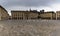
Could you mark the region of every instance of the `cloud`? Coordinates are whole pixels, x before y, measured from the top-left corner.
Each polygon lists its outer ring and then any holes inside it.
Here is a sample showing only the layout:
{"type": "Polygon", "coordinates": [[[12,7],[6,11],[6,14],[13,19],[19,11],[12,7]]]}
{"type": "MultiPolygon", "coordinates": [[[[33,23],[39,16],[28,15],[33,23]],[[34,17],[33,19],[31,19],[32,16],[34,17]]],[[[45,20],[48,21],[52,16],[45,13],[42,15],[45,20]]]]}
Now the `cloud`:
{"type": "Polygon", "coordinates": [[[3,1],[0,0],[3,5],[6,6],[10,6],[8,7],[13,6],[17,6],[15,5],[20,6],[24,6],[27,7],[25,6],[29,7],[33,7],[42,6],[46,6],[51,5],[49,4],[53,1],[51,0],[1,0],[3,1]]]}
{"type": "Polygon", "coordinates": [[[43,7],[48,6],[49,6],[54,3],[58,3],[60,0],[0,0],[0,5],[2,5],[7,8],[11,7],[12,6],[17,6],[30,7],[38,7],[45,6],[43,7]]]}
{"type": "Polygon", "coordinates": [[[32,8],[32,9],[37,9],[37,10],[44,9],[48,11],[50,10],[54,10],[54,11],[60,8],[59,7],[60,7],[59,4],[60,4],[60,2],[59,2],[60,0],[0,0],[0,5],[1,5],[9,11],[14,9],[15,10],[18,9],[19,11],[20,9],[26,10],[32,8]],[[56,3],[59,3],[58,5],[56,3]],[[55,3],[56,5],[54,5],[55,3]],[[54,5],[54,6],[53,6],[54,5]],[[57,6],[56,5],[57,5],[57,6]],[[56,6],[56,7],[55,6],[56,6]],[[58,7],[58,8],[57,7],[58,7]],[[56,9],[55,8],[56,8],[56,9]]]}
{"type": "Polygon", "coordinates": [[[54,10],[52,11],[60,11],[60,3],[56,3],[54,5],[53,3],[50,7],[54,10]]]}

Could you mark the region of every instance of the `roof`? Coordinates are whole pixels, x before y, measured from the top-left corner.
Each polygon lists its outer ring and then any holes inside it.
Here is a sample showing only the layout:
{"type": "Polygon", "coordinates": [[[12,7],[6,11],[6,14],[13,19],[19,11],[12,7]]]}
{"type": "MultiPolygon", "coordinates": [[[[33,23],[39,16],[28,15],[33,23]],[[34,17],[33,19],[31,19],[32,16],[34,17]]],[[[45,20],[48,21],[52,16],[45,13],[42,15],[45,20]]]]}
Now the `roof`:
{"type": "Polygon", "coordinates": [[[7,13],[7,10],[5,8],[0,5],[0,8],[4,9],[7,13]]]}
{"type": "Polygon", "coordinates": [[[10,12],[28,12],[39,13],[38,11],[34,11],[33,9],[33,11],[29,11],[19,10],[13,10],[10,12]]]}
{"type": "Polygon", "coordinates": [[[50,11],[46,12],[40,12],[41,14],[46,13],[54,13],[54,11],[50,11]]]}
{"type": "Polygon", "coordinates": [[[56,11],[56,12],[60,12],[60,11],[56,11]]]}
{"type": "Polygon", "coordinates": [[[27,11],[17,10],[13,10],[10,12],[29,12],[27,11]]]}

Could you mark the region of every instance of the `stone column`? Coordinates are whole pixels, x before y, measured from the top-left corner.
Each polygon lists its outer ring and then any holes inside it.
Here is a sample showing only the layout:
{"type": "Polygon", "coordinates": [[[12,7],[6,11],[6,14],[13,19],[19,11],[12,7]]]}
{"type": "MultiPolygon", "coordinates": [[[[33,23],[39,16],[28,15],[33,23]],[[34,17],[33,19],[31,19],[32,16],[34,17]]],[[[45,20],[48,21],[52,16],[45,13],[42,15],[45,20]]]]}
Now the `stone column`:
{"type": "Polygon", "coordinates": [[[51,15],[51,21],[53,17],[53,12],[51,15]]]}
{"type": "Polygon", "coordinates": [[[56,21],[57,19],[57,12],[56,14],[56,21]]]}
{"type": "Polygon", "coordinates": [[[24,12],[23,14],[23,21],[24,19],[24,12]]]}
{"type": "Polygon", "coordinates": [[[18,19],[18,12],[17,14],[17,21],[18,19]]]}
{"type": "Polygon", "coordinates": [[[10,17],[11,19],[12,20],[13,15],[10,17]]]}

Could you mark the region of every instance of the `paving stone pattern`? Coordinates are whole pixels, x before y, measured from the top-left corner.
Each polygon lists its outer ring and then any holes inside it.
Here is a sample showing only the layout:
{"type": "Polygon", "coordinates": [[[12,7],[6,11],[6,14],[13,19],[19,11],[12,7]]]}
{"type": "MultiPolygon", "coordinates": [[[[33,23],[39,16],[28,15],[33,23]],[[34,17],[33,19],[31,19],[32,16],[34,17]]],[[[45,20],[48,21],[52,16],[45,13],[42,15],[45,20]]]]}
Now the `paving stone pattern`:
{"type": "Polygon", "coordinates": [[[60,36],[60,20],[1,20],[0,23],[0,36],[60,36]]]}

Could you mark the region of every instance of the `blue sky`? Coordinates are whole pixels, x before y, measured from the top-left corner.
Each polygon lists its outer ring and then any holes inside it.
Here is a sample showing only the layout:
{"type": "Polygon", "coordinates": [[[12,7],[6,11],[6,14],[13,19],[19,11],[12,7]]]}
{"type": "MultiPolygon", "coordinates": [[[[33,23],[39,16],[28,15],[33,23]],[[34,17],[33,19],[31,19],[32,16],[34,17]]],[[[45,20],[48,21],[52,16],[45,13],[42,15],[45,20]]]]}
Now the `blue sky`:
{"type": "Polygon", "coordinates": [[[0,5],[1,5],[7,10],[9,14],[11,14],[10,11],[13,10],[29,10],[31,8],[33,11],[34,9],[40,11],[38,10],[45,9],[45,11],[59,11],[60,9],[60,0],[0,0],[0,5]]]}

